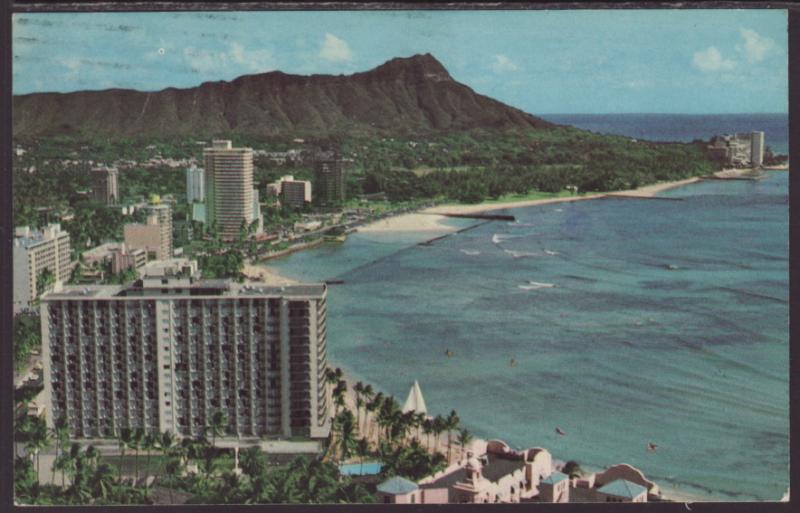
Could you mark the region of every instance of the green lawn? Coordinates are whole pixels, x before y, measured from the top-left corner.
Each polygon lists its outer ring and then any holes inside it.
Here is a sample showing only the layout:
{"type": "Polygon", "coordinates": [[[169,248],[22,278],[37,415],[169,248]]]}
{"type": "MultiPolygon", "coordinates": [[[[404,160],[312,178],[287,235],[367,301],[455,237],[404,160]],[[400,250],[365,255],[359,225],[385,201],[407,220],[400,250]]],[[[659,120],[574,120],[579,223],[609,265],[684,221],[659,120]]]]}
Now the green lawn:
{"type": "MultiPolygon", "coordinates": [[[[537,191],[533,191],[526,194],[509,194],[503,195],[495,199],[486,199],[478,204],[494,204],[512,202],[536,200],[577,196],[578,197],[585,195],[585,193],[574,194],[568,191],[561,191],[557,193],[553,193],[537,191]]],[[[449,203],[452,204],[464,205],[461,203],[449,203]]]]}

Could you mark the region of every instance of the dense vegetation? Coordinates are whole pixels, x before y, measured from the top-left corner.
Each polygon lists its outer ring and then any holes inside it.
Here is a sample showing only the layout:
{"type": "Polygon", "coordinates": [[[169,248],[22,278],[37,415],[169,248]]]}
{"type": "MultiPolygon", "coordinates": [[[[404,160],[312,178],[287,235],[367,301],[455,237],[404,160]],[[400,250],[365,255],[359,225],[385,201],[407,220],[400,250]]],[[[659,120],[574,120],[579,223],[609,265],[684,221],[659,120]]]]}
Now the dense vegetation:
{"type": "Polygon", "coordinates": [[[21,370],[30,355],[32,350],[41,346],[41,337],[40,316],[37,314],[23,314],[15,315],[13,323],[13,329],[14,365],[16,370],[21,370]]]}
{"type": "Polygon", "coordinates": [[[396,474],[416,481],[443,469],[451,459],[451,448],[457,444],[462,450],[473,440],[468,431],[459,427],[459,418],[455,411],[446,416],[438,415],[432,418],[411,412],[403,413],[394,397],[372,392],[372,387],[359,382],[354,385],[356,412],[350,410],[345,399],[348,389],[340,369],[329,369],[324,373],[334,401],[332,429],[325,452],[317,457],[306,455],[281,463],[258,447],[243,448],[239,455],[239,471],[235,471],[231,453],[217,447],[217,439],[229,432],[229,419],[221,412],[213,413],[203,435],[178,440],[170,433],[146,432],[141,429],[121,429],[117,437],[118,455],[102,456],[95,447],[70,442],[66,425],[59,421],[49,430],[41,417],[28,417],[20,409],[15,422],[15,441],[24,445],[29,456],[15,458],[14,488],[16,500],[22,503],[44,505],[93,505],[175,503],[175,494],[192,504],[330,503],[369,503],[375,501],[375,484],[396,474]],[[367,458],[384,462],[380,474],[371,478],[357,480],[339,473],[339,463],[346,461],[363,462],[367,458]],[[41,453],[52,448],[56,449],[50,483],[40,481],[41,453]],[[448,441],[447,455],[438,451],[438,440],[446,434],[448,441]],[[152,484],[146,483],[149,476],[156,477],[152,484]],[[153,501],[157,492],[161,500],[153,501]],[[431,438],[437,443],[431,448],[431,438]]]}
{"type": "MultiPolygon", "coordinates": [[[[600,135],[567,127],[546,130],[503,132],[464,132],[431,136],[423,140],[384,138],[358,138],[312,141],[300,145],[274,139],[260,141],[245,137],[234,138],[234,144],[276,151],[293,147],[306,150],[306,156],[311,157],[314,148],[339,148],[345,157],[354,159],[347,177],[347,196],[384,192],[393,201],[433,198],[455,201],[474,202],[508,193],[523,194],[533,191],[558,192],[571,185],[583,192],[621,190],[664,180],[671,180],[707,174],[716,168],[705,156],[702,142],[690,144],[635,141],[627,137],[600,135]]],[[[125,218],[119,213],[100,213],[105,207],[94,204],[78,192],[88,190],[91,184],[88,161],[110,163],[120,159],[131,159],[141,163],[154,156],[201,159],[202,147],[192,140],[141,141],[98,139],[84,140],[61,136],[52,138],[19,140],[30,150],[14,162],[14,205],[15,224],[41,225],[45,216],[38,207],[79,210],[78,223],[66,227],[78,242],[94,233],[93,242],[116,237],[125,218]],[[64,158],[76,161],[68,165],[63,163],[64,158]]],[[[174,195],[180,205],[185,195],[185,175],[181,168],[156,167],[148,169],[136,165],[119,173],[119,189],[123,203],[142,200],[150,194],[174,195]]],[[[311,164],[308,160],[280,165],[263,158],[255,158],[255,181],[264,196],[263,186],[285,174],[293,174],[300,179],[312,179],[311,164]]],[[[182,220],[189,211],[185,209],[175,216],[182,220]]]]}

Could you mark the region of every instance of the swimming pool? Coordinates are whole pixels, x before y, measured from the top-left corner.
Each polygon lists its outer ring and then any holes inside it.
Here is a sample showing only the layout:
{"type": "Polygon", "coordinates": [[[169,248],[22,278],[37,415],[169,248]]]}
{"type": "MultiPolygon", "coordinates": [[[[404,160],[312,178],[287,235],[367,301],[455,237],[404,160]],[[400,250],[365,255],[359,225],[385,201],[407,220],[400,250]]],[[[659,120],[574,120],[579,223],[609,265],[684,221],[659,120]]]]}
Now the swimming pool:
{"type": "Polygon", "coordinates": [[[363,465],[360,463],[343,464],[339,465],[340,474],[344,475],[354,476],[361,475],[374,475],[379,473],[382,467],[382,462],[364,462],[363,465]]]}

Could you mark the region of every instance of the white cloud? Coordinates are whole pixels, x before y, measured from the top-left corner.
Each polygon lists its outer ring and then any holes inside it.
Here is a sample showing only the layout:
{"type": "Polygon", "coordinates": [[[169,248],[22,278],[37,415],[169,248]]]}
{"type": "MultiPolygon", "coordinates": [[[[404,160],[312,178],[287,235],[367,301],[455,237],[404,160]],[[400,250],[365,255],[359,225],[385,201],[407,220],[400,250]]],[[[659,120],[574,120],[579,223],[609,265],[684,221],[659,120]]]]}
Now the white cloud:
{"type": "Polygon", "coordinates": [[[231,69],[238,72],[247,71],[262,72],[274,69],[274,64],[272,52],[266,49],[248,50],[242,45],[234,42],[230,44],[227,51],[214,51],[189,47],[184,48],[183,53],[185,58],[192,69],[202,74],[213,70],[227,70],[231,69]]]}
{"type": "Polygon", "coordinates": [[[232,43],[230,53],[232,60],[236,63],[252,71],[266,71],[274,69],[274,63],[272,51],[266,49],[250,50],[246,50],[240,43],[232,43]]]}
{"type": "Polygon", "coordinates": [[[752,29],[747,29],[741,28],[740,33],[744,41],[743,46],[737,46],[737,50],[741,53],[743,53],[749,62],[755,62],[762,61],[775,46],[774,40],[762,36],[752,29]]]}
{"type": "Polygon", "coordinates": [[[502,54],[494,55],[494,60],[491,65],[492,69],[497,73],[502,73],[507,72],[514,71],[518,70],[518,66],[513,62],[506,56],[502,54]]]}
{"type": "Polygon", "coordinates": [[[72,72],[77,72],[80,67],[81,67],[82,63],[80,59],[73,57],[65,58],[58,61],[61,65],[67,68],[72,72]]]}
{"type": "Polygon", "coordinates": [[[352,60],[352,52],[347,42],[330,33],[326,33],[325,38],[320,49],[319,57],[332,62],[339,62],[352,60]]]}
{"type": "Polygon", "coordinates": [[[705,72],[724,70],[732,70],[736,65],[735,61],[729,59],[725,59],[717,48],[712,46],[703,51],[695,52],[693,58],[693,65],[697,68],[705,72]]]}

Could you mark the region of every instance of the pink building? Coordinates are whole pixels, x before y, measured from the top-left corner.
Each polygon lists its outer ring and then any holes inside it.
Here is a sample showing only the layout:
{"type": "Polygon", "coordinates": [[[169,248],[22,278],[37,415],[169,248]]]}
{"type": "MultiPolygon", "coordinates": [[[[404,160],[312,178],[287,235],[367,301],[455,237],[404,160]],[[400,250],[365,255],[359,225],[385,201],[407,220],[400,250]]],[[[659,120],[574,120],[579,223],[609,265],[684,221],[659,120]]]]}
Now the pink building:
{"type": "Polygon", "coordinates": [[[381,484],[378,488],[381,502],[396,503],[412,503],[411,501],[427,504],[460,503],[515,503],[538,496],[540,481],[553,473],[552,457],[545,449],[534,448],[523,451],[514,451],[504,442],[495,440],[489,442],[482,448],[479,443],[473,445],[473,450],[468,451],[466,458],[450,466],[446,469],[415,484],[417,488],[408,486],[400,487],[396,477],[381,484]],[[393,489],[398,493],[388,493],[393,489]]]}
{"type": "Polygon", "coordinates": [[[152,215],[148,217],[146,224],[131,223],[123,226],[125,245],[132,250],[143,250],[147,255],[148,259],[162,259],[169,258],[169,246],[162,243],[162,228],[156,215],[152,215]]]}
{"type": "Polygon", "coordinates": [[[568,476],[559,471],[555,471],[549,476],[541,480],[539,487],[539,500],[542,502],[569,502],[570,492],[570,480],[568,476]]]}

